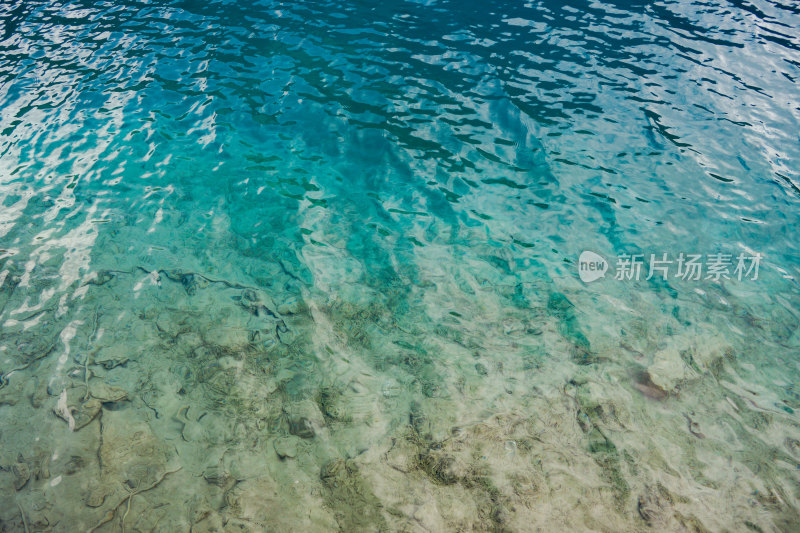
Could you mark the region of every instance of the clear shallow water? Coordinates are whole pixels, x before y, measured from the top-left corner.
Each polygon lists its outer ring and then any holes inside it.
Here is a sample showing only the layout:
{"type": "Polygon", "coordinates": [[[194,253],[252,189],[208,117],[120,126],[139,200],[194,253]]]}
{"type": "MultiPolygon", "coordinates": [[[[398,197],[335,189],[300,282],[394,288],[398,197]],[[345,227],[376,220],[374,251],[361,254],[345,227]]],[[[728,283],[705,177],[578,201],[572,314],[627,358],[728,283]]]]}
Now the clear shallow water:
{"type": "Polygon", "coordinates": [[[25,2],[0,5],[0,418],[0,522],[5,530],[191,531],[714,530],[794,531],[798,523],[800,291],[797,225],[800,184],[798,9],[792,2],[610,2],[329,4],[244,2],[25,2]],[[620,253],[762,253],[759,279],[753,280],[579,281],[577,259],[584,249],[601,253],[611,264],[620,253]]]}

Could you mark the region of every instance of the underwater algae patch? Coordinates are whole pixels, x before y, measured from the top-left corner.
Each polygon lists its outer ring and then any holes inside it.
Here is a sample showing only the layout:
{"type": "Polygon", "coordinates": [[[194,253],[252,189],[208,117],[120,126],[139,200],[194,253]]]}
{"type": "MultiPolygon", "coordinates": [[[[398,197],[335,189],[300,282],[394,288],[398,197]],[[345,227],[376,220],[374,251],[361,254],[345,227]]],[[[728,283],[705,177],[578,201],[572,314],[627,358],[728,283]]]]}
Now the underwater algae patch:
{"type": "Polygon", "coordinates": [[[364,481],[356,464],[351,460],[337,459],[323,465],[320,474],[320,478],[324,487],[326,503],[332,510],[340,529],[346,531],[388,531],[388,527],[382,513],[382,505],[364,481]]]}

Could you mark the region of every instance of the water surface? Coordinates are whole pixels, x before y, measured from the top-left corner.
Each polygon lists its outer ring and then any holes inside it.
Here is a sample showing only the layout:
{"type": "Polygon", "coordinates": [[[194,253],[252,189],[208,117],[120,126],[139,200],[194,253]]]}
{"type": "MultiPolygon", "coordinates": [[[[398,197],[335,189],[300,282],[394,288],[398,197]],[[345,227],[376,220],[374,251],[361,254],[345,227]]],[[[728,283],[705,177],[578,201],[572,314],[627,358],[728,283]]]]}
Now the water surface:
{"type": "Polygon", "coordinates": [[[795,530],[800,520],[800,366],[800,237],[800,98],[800,9],[790,0],[461,2],[71,1],[9,0],[0,7],[0,530],[18,531],[488,531],[795,530]],[[729,254],[730,278],[613,280],[616,259],[623,254],[683,254],[729,254]],[[611,268],[604,280],[584,284],[578,276],[578,256],[587,249],[606,258],[611,268]],[[738,255],[762,256],[757,280],[732,274],[738,255]]]}

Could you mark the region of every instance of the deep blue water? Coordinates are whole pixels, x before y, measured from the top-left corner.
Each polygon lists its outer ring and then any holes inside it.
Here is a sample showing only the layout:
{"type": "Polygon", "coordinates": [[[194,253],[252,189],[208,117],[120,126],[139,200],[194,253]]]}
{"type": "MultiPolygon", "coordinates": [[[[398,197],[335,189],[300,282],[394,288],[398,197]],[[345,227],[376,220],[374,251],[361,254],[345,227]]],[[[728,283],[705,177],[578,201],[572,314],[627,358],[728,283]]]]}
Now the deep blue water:
{"type": "Polygon", "coordinates": [[[416,530],[794,530],[799,522],[800,408],[800,236],[800,7],[793,1],[338,2],[182,1],[103,2],[4,0],[0,11],[0,530],[84,531],[114,512],[99,530],[416,530]],[[726,255],[726,276],[687,280],[675,276],[679,254],[726,255]],[[605,257],[611,269],[603,280],[581,282],[577,258],[586,249],[605,257]],[[618,258],[640,253],[645,264],[640,280],[613,279],[618,258]],[[669,257],[669,276],[646,279],[649,255],[669,257]],[[761,257],[757,277],[735,275],[737,257],[761,257]],[[130,499],[132,512],[122,519],[131,489],[155,487],[130,499]]]}

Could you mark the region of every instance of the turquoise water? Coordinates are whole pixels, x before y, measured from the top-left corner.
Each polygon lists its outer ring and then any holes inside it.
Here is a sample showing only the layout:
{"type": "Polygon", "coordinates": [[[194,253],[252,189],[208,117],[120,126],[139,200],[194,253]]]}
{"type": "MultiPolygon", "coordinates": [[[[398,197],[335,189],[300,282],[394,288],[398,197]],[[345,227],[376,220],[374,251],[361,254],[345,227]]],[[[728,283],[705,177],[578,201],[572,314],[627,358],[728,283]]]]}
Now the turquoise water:
{"type": "Polygon", "coordinates": [[[99,2],[6,0],[0,11],[0,531],[793,531],[800,527],[800,236],[800,33],[800,9],[791,0],[711,1],[370,2],[150,1],[99,2]],[[679,255],[700,254],[707,270],[714,254],[727,255],[727,276],[677,277],[679,255]],[[605,278],[582,282],[578,256],[593,251],[608,263],[605,278]],[[623,255],[641,255],[645,264],[640,279],[615,279],[623,255]],[[670,260],[668,275],[647,278],[650,254],[670,260]],[[738,256],[760,259],[758,272],[735,272],[738,256]]]}

